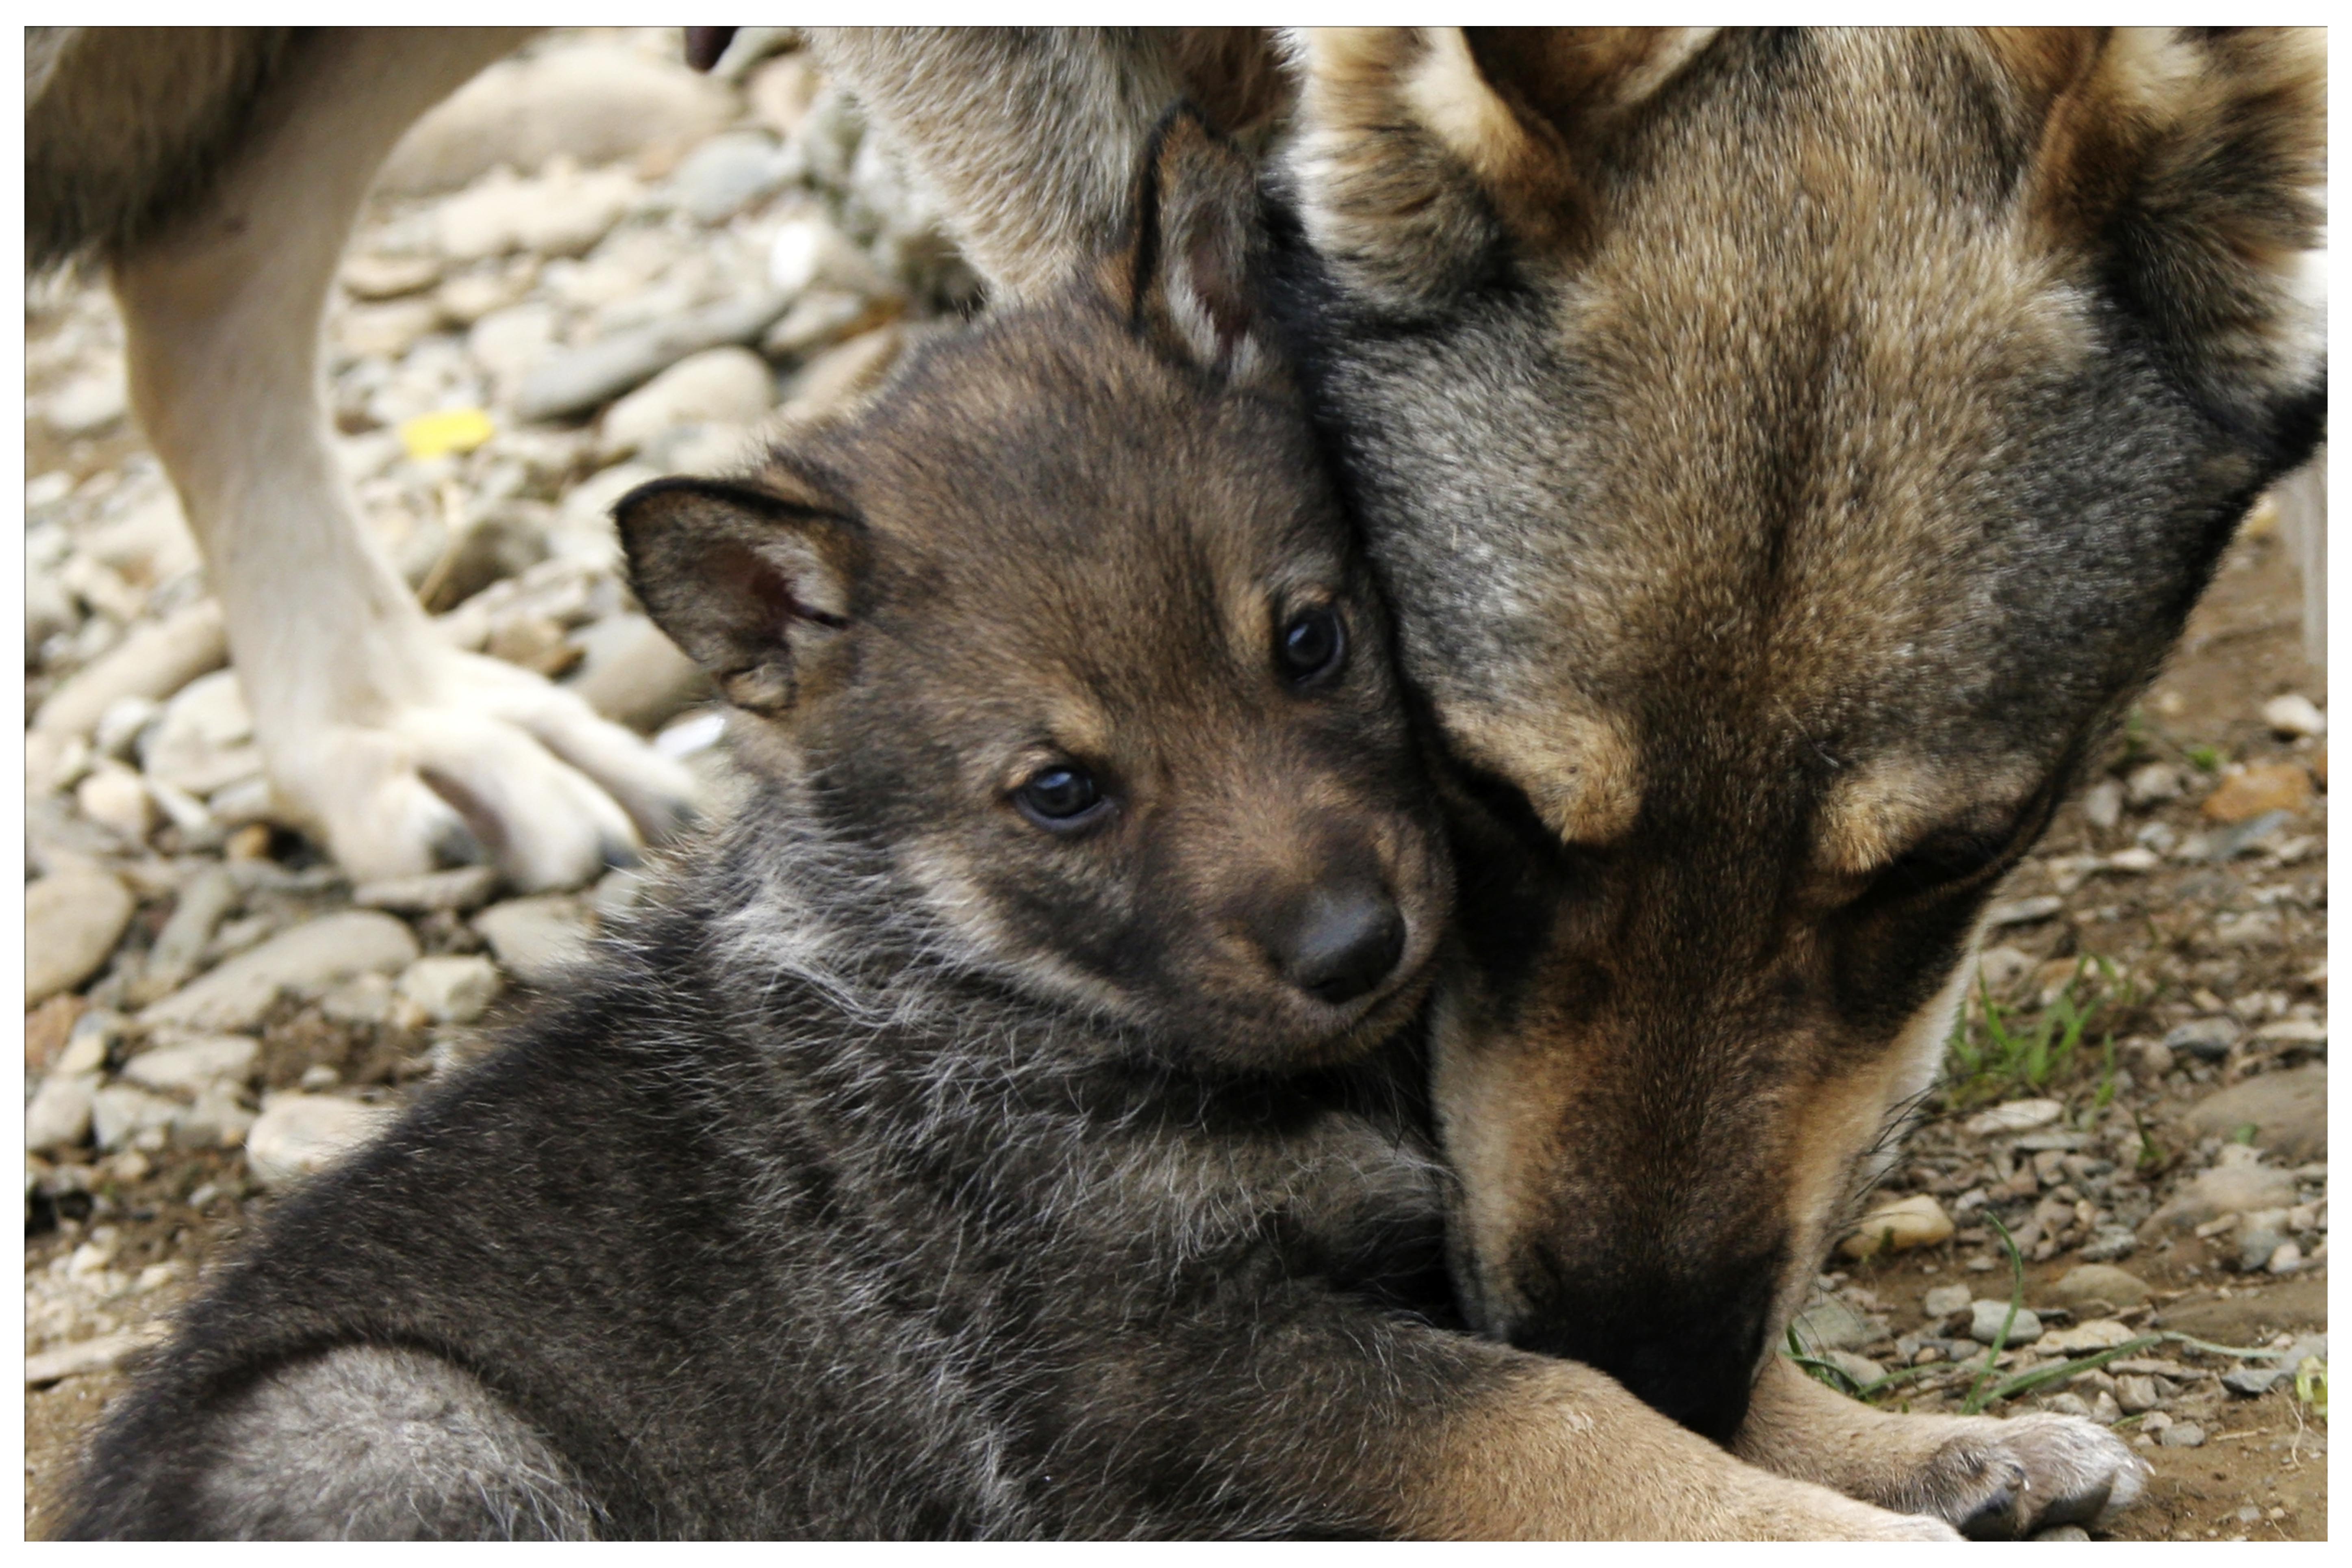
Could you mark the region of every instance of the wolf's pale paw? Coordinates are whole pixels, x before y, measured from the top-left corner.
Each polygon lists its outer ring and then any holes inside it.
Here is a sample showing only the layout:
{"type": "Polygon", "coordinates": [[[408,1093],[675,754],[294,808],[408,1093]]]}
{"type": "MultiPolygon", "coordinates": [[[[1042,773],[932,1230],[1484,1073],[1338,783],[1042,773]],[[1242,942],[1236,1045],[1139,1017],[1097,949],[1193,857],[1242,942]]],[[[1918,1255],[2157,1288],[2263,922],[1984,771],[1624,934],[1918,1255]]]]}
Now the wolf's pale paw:
{"type": "Polygon", "coordinates": [[[2147,1466],[2107,1429],[2078,1417],[2044,1414],[1975,1421],[1936,1450],[1906,1493],[1906,1503],[1947,1519],[1972,1540],[2014,1540],[2063,1525],[2088,1525],[2133,1501],[2144,1488],[2147,1466]]]}
{"type": "Polygon", "coordinates": [[[428,700],[382,707],[370,722],[328,720],[288,726],[292,734],[262,734],[276,790],[288,805],[319,829],[337,859],[355,881],[409,875],[459,861],[489,858],[524,891],[580,885],[609,865],[632,863],[645,841],[662,839],[694,815],[691,775],[629,731],[597,716],[581,699],[511,665],[470,655],[446,652],[435,664],[428,700]]]}

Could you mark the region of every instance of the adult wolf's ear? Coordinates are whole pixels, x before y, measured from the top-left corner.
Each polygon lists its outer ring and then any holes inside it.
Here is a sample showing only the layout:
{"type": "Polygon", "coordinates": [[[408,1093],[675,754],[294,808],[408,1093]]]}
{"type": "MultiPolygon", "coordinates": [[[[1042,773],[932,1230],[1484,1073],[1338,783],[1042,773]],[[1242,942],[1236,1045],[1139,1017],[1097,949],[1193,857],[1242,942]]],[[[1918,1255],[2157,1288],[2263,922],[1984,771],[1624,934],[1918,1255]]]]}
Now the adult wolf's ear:
{"type": "Polygon", "coordinates": [[[1238,381],[1253,379],[1272,370],[1251,288],[1252,258],[1258,242],[1257,192],[1252,165],[1238,151],[1211,132],[1191,105],[1178,105],[1163,117],[1147,142],[1137,180],[1134,228],[1127,246],[1108,261],[1110,290],[1139,331],[1171,353],[1238,381]]]}
{"type": "Polygon", "coordinates": [[[1307,237],[1344,287],[1373,306],[1408,315],[1434,307],[1458,288],[1490,274],[1513,243],[1545,254],[1570,254],[1595,218],[1593,174],[1609,145],[1647,101],[1704,51],[1715,28],[1297,28],[1285,40],[1300,88],[1298,131],[1287,157],[1307,237]]]}
{"type": "Polygon", "coordinates": [[[2191,392],[2223,419],[2268,434],[2284,419],[2315,426],[2324,374],[2325,308],[2312,251],[2325,222],[2326,47],[2323,29],[1990,29],[1987,37],[2027,114],[2040,114],[2039,142],[2024,188],[2031,216],[2053,250],[2081,256],[2090,281],[2152,330],[2156,345],[2191,392]]]}
{"type": "Polygon", "coordinates": [[[654,620],[713,677],[730,700],[751,711],[778,716],[805,700],[840,661],[869,559],[865,531],[835,498],[772,469],[751,483],[667,478],[637,488],[617,502],[615,512],[634,589],[654,620]]]}

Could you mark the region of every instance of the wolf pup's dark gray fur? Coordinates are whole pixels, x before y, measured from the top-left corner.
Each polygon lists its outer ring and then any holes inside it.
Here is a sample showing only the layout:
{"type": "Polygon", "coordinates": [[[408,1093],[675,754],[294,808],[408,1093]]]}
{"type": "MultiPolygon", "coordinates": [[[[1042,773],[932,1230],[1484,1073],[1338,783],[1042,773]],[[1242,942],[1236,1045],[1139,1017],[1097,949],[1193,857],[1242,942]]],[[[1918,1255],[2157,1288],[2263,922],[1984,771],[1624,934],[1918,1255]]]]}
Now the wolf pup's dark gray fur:
{"type": "MultiPolygon", "coordinates": [[[[1010,312],[923,353],[869,411],[812,431],[735,484],[665,480],[623,500],[620,521],[641,596],[737,701],[753,789],[734,820],[557,997],[370,1148],[296,1195],[194,1306],[99,1436],[71,1519],[74,1536],[992,1536],[1491,1531],[1516,1521],[1447,1513],[1444,1477],[1517,1431],[1532,1471],[1566,1473],[1540,1360],[1441,1329],[1440,1173],[1424,1142],[1417,1058],[1400,1041],[1446,907],[1448,873],[1365,569],[1324,486],[1299,405],[1255,341],[1243,300],[1247,170],[1181,118],[1150,163],[1142,238],[1051,310],[1010,312]]],[[[1516,1527],[1544,1528],[1537,1488],[1516,1527]]]]}

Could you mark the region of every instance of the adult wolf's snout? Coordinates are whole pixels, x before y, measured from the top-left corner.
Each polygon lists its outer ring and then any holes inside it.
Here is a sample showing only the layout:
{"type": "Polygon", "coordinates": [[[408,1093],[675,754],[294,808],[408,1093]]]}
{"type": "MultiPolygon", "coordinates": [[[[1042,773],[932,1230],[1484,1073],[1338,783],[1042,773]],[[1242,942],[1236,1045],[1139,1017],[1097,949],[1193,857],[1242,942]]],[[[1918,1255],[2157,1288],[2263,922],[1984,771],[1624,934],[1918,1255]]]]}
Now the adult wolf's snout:
{"type": "Polygon", "coordinates": [[[1652,1407],[1719,1444],[1728,1445],[1746,1416],[1781,1273],[1781,1255],[1778,1252],[1701,1279],[1638,1278],[1611,1281],[1559,1280],[1510,1338],[1518,1346],[1580,1362],[1608,1373],[1652,1407]]]}

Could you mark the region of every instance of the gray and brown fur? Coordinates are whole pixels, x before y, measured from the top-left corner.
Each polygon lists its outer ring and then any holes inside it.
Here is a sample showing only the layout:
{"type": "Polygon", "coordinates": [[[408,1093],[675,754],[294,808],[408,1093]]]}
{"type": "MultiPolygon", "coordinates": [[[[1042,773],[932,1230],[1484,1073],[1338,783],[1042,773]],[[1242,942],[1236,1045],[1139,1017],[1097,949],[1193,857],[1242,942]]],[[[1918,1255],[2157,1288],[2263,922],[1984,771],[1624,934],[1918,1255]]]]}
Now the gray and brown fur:
{"type": "Polygon", "coordinates": [[[1452,1330],[1443,1269],[1444,1172],[1429,1143],[1412,1016],[1447,906],[1444,834],[1390,667],[1379,598],[1321,471],[1305,413],[1238,292],[1247,171],[1180,119],[1145,185],[1143,238],[1055,300],[931,343],[856,418],[802,432],[739,482],[657,482],[618,509],[640,596],[739,702],[747,802],[635,919],[491,1055],[288,1203],[190,1310],[99,1435],[68,1532],[114,1537],[1483,1535],[1580,1533],[1933,1537],[1944,1530],[1755,1471],[1644,1408],[1601,1375],[1452,1330]],[[1395,917],[1396,947],[1337,996],[1298,967],[1334,907],[1395,917]],[[1108,813],[1066,834],[1024,816],[1019,791],[1043,769],[1083,766],[1102,782],[1108,813]],[[1304,605],[1338,614],[1347,652],[1302,679],[1280,653],[1304,605]]]}
{"type": "Polygon", "coordinates": [[[2299,287],[2324,171],[2324,47],[2317,34],[2273,31],[1338,30],[1293,34],[1283,46],[1299,98],[1269,160],[1291,219],[1282,310],[1400,621],[1402,662],[1448,743],[1461,889],[1460,960],[1438,987],[1434,1100],[1462,1200],[1450,1237],[1466,1310],[1489,1333],[1612,1371],[1649,1401],[1769,1465],[1999,1533],[2136,1490],[2135,1461],[2101,1432],[1911,1421],[1858,1440],[1816,1402],[1754,1394],[1771,1346],[1896,1117],[1932,1075],[1982,905],[2167,649],[2250,501],[2309,453],[2324,416],[2319,313],[2299,287]],[[1952,1479],[1997,1470],[2018,1483],[1997,1505],[1952,1479]]]}

